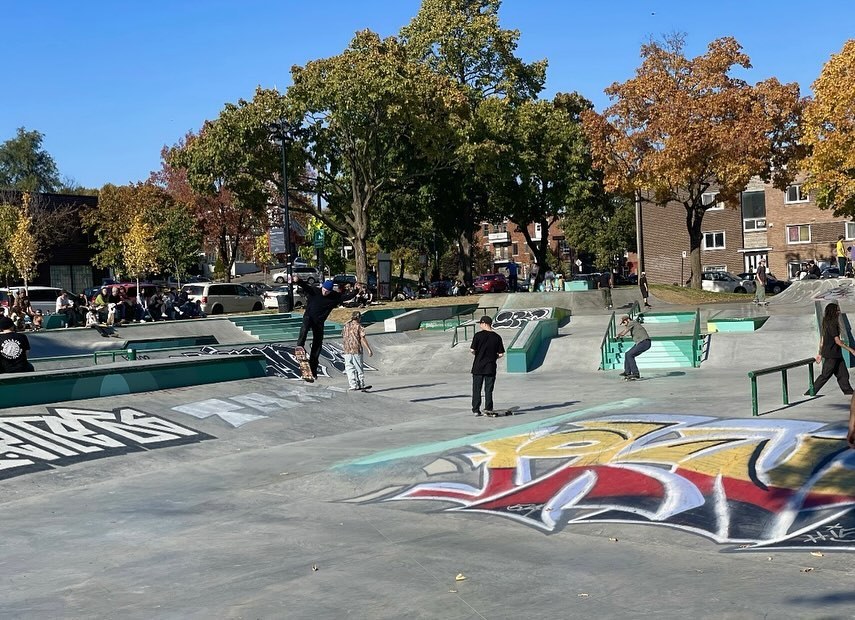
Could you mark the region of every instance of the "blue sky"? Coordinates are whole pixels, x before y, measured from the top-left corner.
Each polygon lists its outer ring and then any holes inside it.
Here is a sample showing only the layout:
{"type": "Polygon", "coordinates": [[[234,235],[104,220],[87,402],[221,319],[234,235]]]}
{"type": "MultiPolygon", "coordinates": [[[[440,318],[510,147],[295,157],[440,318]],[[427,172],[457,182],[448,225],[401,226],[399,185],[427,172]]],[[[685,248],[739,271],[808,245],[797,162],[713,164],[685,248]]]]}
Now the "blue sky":
{"type": "MultiPolygon", "coordinates": [[[[397,33],[417,12],[420,0],[148,0],[141,2],[44,0],[40,2],[7,0],[3,4],[3,96],[0,100],[0,142],[13,137],[17,126],[41,131],[62,175],[90,188],[142,180],[159,167],[160,150],[217,115],[225,103],[251,97],[256,85],[285,89],[290,83],[290,66],[341,53],[357,29],[369,28],[385,36],[397,33]]],[[[784,82],[798,82],[805,94],[831,54],[839,52],[847,39],[855,36],[855,3],[850,0],[819,0],[809,3],[786,0],[720,0],[715,2],[656,0],[596,2],[577,0],[504,0],[501,13],[502,26],[521,30],[519,56],[528,61],[546,58],[549,62],[545,98],[557,92],[579,91],[601,109],[608,103],[602,89],[631,76],[639,63],[639,46],[650,38],[674,32],[686,32],[688,54],[702,54],[708,42],[722,36],[736,36],[752,60],[753,69],[742,76],[752,83],[774,76],[784,82]]]]}

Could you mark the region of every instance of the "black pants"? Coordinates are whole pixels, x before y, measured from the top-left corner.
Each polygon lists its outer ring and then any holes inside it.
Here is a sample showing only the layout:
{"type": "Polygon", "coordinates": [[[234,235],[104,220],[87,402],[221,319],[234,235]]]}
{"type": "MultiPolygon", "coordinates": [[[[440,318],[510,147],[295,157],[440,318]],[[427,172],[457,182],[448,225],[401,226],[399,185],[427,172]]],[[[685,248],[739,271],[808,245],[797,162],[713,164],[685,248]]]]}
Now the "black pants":
{"type": "Polygon", "coordinates": [[[304,348],[309,329],[311,329],[313,339],[309,356],[309,363],[312,373],[317,377],[320,353],[322,348],[324,335],[324,324],[312,320],[308,315],[304,313],[303,320],[296,345],[304,348]]]}
{"type": "Polygon", "coordinates": [[[489,411],[493,410],[494,405],[493,400],[493,391],[496,379],[496,375],[487,375],[473,374],[472,393],[472,412],[479,412],[481,405],[481,392],[483,386],[485,401],[485,410],[489,411]]]}
{"type": "Polygon", "coordinates": [[[72,306],[67,308],[63,308],[57,311],[58,314],[66,315],[67,323],[68,327],[75,327],[78,323],[77,314],[72,306]]]}
{"type": "Polygon", "coordinates": [[[843,357],[839,358],[823,358],[823,363],[821,375],[814,381],[814,393],[818,394],[820,390],[831,377],[835,376],[841,390],[846,394],[851,394],[853,390],[850,383],[849,371],[844,362],[843,357]]]}

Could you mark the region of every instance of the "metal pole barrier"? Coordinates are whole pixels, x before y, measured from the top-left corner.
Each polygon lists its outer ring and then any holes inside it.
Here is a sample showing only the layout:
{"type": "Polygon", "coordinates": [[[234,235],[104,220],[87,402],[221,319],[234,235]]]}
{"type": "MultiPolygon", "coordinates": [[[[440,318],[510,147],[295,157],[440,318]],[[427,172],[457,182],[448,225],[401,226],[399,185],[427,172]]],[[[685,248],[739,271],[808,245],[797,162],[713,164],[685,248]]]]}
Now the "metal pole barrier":
{"type": "Polygon", "coordinates": [[[788,393],[788,377],[787,368],[782,371],[782,380],[783,402],[784,406],[789,404],[788,393]]]}
{"type": "Polygon", "coordinates": [[[752,376],[750,378],[751,385],[752,399],[752,415],[756,417],[758,414],[757,382],[756,377],[752,376]]]}
{"type": "Polygon", "coordinates": [[[127,357],[128,361],[135,361],[137,358],[137,354],[136,349],[132,348],[128,348],[127,351],[127,357]]]}
{"type": "Polygon", "coordinates": [[[815,396],[814,379],[814,369],[812,364],[808,364],[809,386],[809,392],[811,396],[815,396]]]}

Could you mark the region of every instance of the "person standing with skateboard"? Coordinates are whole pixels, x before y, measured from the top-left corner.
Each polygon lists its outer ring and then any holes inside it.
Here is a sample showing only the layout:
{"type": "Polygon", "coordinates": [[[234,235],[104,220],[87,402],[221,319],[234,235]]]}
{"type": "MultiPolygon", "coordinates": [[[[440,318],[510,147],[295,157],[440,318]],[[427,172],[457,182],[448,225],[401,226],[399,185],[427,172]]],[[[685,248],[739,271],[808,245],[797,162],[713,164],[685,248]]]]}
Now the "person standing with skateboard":
{"type": "Polygon", "coordinates": [[[640,379],[640,375],[635,358],[649,349],[651,345],[651,341],[647,332],[638,321],[631,319],[628,315],[624,315],[621,320],[621,324],[624,329],[617,336],[618,339],[628,334],[633,338],[634,346],[627,351],[624,357],[624,372],[620,374],[627,380],[635,380],[640,379]]]}
{"type": "Polygon", "coordinates": [[[317,380],[319,359],[324,337],[324,324],[332,310],[357,294],[355,290],[344,295],[336,291],[333,282],[329,280],[324,281],[319,289],[303,281],[296,275],[293,280],[305,293],[307,300],[295,351],[299,362],[301,355],[305,360],[305,351],[304,346],[310,329],[313,338],[308,361],[312,377],[304,376],[307,381],[317,380]]]}
{"type": "Polygon", "coordinates": [[[605,309],[611,309],[613,306],[611,290],[613,283],[611,270],[610,269],[600,274],[598,281],[598,285],[601,290],[602,297],[605,309]]]}
{"type": "Polygon", "coordinates": [[[638,283],[640,291],[641,296],[643,300],[643,308],[650,308],[649,299],[649,288],[648,281],[646,275],[644,271],[642,271],[639,276],[638,283]]]}
{"type": "Polygon", "coordinates": [[[765,260],[761,259],[758,264],[755,276],[756,291],[753,302],[759,305],[761,304],[766,305],[768,304],[765,298],[766,291],[767,275],[765,263],[765,260]]]}
{"type": "Polygon", "coordinates": [[[483,387],[484,395],[485,412],[490,416],[493,411],[493,393],[497,371],[497,360],[503,357],[505,352],[502,339],[492,328],[492,319],[485,315],[479,321],[480,331],[474,336],[470,347],[470,351],[474,357],[471,373],[473,378],[472,387],[472,412],[477,416],[481,416],[481,393],[483,387]]]}
{"type": "Polygon", "coordinates": [[[360,311],[354,311],[351,316],[351,320],[344,325],[342,332],[343,350],[345,370],[351,391],[370,389],[372,386],[364,384],[363,347],[367,350],[369,356],[373,356],[373,352],[366,338],[365,329],[361,324],[361,315],[360,311]]]}

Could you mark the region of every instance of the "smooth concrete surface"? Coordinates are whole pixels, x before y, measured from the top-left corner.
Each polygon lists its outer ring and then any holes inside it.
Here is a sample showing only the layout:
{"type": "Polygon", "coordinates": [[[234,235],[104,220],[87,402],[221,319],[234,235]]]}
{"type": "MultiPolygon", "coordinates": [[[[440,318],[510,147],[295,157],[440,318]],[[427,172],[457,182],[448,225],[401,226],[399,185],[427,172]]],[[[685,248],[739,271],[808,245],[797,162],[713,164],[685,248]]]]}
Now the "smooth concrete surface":
{"type": "MultiPolygon", "coordinates": [[[[313,384],[271,377],[42,406],[5,409],[0,427],[0,525],[0,618],[312,618],[550,619],[561,618],[855,618],[852,512],[855,462],[841,446],[849,401],[832,382],[815,398],[801,397],[807,382],[791,374],[791,407],[781,406],[780,380],[767,376],[759,385],[762,418],[751,418],[748,370],[804,357],[817,347],[812,308],[771,304],[767,324],[751,334],[714,334],[702,368],[653,372],[643,382],[623,383],[616,371],[598,372],[599,346],[611,313],[573,315],[551,342],[541,363],[525,376],[498,372],[495,407],[519,407],[515,417],[478,418],[470,414],[471,356],[465,343],[451,349],[448,333],[369,334],[375,353],[365,379],[374,386],[370,393],[350,392],[341,373],[313,384]],[[783,462],[790,487],[820,488],[804,471],[835,454],[836,520],[806,531],[805,538],[826,537],[824,544],[788,549],[763,546],[770,533],[759,529],[734,542],[737,531],[769,518],[758,506],[780,500],[775,458],[783,462]],[[499,505],[507,493],[521,496],[501,509],[434,500],[497,484],[512,485],[492,496],[499,505]],[[612,445],[663,419],[667,451],[653,451],[639,439],[631,445],[636,461],[612,445]],[[711,470],[714,512],[680,511],[702,471],[711,470]],[[546,505],[525,500],[552,479],[577,470],[581,473],[546,505]],[[628,498],[610,495],[608,484],[635,492],[634,514],[611,520],[603,502],[624,505],[628,498]],[[727,481],[743,457],[759,477],[727,481]],[[698,453],[684,448],[695,432],[708,442],[698,453]],[[727,505],[725,496],[744,491],[754,500],[727,505]],[[681,514],[711,526],[706,532],[679,521],[681,514]],[[679,485],[650,486],[684,472],[679,485]],[[662,487],[675,494],[662,504],[655,501],[662,487]],[[598,491],[610,499],[588,508],[598,491]]],[[[702,307],[703,312],[754,313],[751,304],[702,307]]],[[[499,330],[507,346],[515,331],[499,330]]]]}

